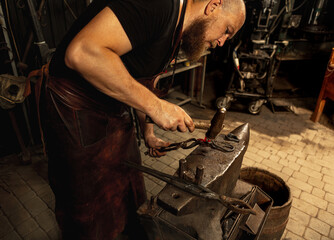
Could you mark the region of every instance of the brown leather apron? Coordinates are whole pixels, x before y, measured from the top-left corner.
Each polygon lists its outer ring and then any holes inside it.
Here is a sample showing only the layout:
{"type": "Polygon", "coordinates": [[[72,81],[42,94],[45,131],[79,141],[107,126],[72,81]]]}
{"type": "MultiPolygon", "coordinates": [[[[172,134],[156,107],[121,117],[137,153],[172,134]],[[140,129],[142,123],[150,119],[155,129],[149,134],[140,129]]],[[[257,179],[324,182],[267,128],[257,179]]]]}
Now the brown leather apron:
{"type": "Polygon", "coordinates": [[[56,217],[63,233],[64,239],[113,239],[121,232],[135,211],[146,200],[146,194],[142,174],[123,165],[122,161],[129,160],[141,164],[140,154],[134,132],[133,122],[128,107],[124,104],[108,97],[98,91],[86,82],[53,77],[49,75],[41,92],[40,112],[49,164],[49,181],[56,198],[56,217]]]}

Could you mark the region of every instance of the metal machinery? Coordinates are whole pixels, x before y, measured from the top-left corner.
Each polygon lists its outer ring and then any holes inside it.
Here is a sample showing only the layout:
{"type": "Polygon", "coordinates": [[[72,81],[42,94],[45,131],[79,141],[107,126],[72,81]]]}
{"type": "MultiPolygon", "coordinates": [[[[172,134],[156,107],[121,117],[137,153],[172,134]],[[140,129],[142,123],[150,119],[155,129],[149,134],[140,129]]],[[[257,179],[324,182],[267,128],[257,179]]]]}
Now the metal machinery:
{"type": "Polygon", "coordinates": [[[245,0],[247,13],[245,24],[236,37],[231,41],[228,57],[233,63],[235,71],[231,74],[230,80],[224,95],[216,100],[217,107],[224,107],[228,109],[232,102],[240,98],[245,98],[249,99],[248,111],[252,114],[258,114],[263,104],[267,102],[271,102],[273,95],[274,82],[281,61],[311,59],[313,56],[322,52],[329,54],[334,43],[334,1],[322,0],[245,0]]]}

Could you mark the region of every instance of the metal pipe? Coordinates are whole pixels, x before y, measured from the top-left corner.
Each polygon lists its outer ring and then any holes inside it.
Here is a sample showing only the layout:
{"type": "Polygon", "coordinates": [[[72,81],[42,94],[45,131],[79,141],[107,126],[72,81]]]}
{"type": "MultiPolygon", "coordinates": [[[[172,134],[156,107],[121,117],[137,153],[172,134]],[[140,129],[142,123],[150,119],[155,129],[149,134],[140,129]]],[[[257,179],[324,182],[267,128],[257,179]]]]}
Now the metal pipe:
{"type": "MultiPolygon", "coordinates": [[[[21,62],[25,64],[30,48],[33,41],[33,32],[31,31],[29,35],[29,36],[25,50],[22,60],[23,61],[21,62]]],[[[39,6],[39,8],[37,12],[37,16],[39,20],[41,17],[43,8],[45,4],[45,0],[42,0],[39,6]]]]}
{"type": "Polygon", "coordinates": [[[28,5],[29,10],[31,15],[32,20],[35,34],[36,40],[35,45],[37,45],[39,49],[43,64],[46,64],[48,60],[48,56],[50,52],[48,45],[45,40],[43,34],[39,20],[35,8],[34,0],[26,0],[28,5]]]}
{"type": "Polygon", "coordinates": [[[40,24],[38,20],[38,17],[35,8],[34,4],[31,0],[27,0],[27,2],[32,19],[34,27],[37,40],[38,43],[40,43],[44,42],[44,37],[42,33],[42,30],[40,24]]]}
{"type": "Polygon", "coordinates": [[[318,25],[319,23],[319,18],[321,14],[326,1],[327,0],[318,0],[315,4],[314,8],[312,10],[309,22],[309,24],[314,25],[318,25]]]}

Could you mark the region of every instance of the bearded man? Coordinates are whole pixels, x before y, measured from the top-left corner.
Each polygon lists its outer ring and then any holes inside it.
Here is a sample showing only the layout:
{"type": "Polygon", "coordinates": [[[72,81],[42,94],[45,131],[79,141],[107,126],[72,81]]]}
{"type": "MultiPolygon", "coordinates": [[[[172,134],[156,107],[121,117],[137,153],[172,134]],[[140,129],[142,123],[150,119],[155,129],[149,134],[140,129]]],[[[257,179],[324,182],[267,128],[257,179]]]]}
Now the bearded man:
{"type": "MultiPolygon", "coordinates": [[[[154,87],[158,75],[165,70],[171,60],[175,58],[180,44],[188,59],[197,60],[206,49],[221,46],[239,30],[245,19],[245,8],[243,0],[95,0],[74,24],[59,46],[49,65],[49,73],[42,86],[41,95],[41,117],[49,163],[49,181],[56,198],[56,216],[64,239],[115,239],[128,226],[137,226],[135,210],[146,200],[145,189],[142,174],[125,166],[122,162],[128,160],[141,164],[140,154],[135,137],[130,108],[135,109],[140,119],[145,142],[153,156],[161,156],[154,149],[169,145],[154,135],[153,125],[145,122],[145,115],[150,117],[159,127],[167,131],[194,131],[194,125],[187,113],[179,107],[157,97],[163,93],[154,87]]],[[[132,227],[133,239],[142,239],[137,231],[132,227]]]]}

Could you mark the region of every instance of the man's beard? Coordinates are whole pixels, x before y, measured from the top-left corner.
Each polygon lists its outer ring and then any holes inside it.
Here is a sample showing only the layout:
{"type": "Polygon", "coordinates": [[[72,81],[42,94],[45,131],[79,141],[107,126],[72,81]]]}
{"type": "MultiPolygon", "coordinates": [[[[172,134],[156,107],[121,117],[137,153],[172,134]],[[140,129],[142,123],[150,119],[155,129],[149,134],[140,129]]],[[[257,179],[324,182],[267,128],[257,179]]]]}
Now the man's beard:
{"type": "Polygon", "coordinates": [[[181,48],[185,54],[188,60],[193,61],[195,61],[199,59],[202,55],[206,49],[205,42],[205,37],[206,31],[210,21],[207,19],[196,19],[183,33],[182,37],[181,48]]]}

